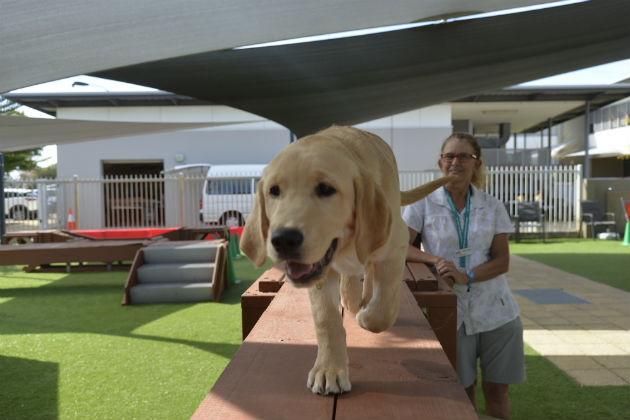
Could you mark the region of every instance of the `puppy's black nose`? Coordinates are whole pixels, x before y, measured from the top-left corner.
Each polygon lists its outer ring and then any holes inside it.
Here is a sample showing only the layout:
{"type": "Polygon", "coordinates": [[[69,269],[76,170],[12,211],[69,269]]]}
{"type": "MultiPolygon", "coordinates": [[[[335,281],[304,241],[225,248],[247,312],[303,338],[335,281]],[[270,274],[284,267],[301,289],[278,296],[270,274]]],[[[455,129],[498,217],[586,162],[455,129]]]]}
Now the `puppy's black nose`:
{"type": "Polygon", "coordinates": [[[284,255],[295,253],[299,248],[303,242],[304,238],[302,234],[299,230],[291,228],[281,228],[273,231],[271,238],[271,242],[275,249],[279,254],[284,255]]]}

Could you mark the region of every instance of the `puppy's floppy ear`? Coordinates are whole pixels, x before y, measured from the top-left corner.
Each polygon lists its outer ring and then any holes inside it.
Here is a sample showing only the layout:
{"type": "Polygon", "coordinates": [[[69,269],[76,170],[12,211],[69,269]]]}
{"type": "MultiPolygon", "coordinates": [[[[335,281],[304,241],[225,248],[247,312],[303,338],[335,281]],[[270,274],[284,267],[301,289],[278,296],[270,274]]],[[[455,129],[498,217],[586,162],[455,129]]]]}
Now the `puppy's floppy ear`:
{"type": "Polygon", "coordinates": [[[266,240],[268,232],[269,224],[266,214],[263,181],[258,181],[256,197],[250,216],[247,219],[240,242],[240,250],[253,262],[256,267],[262,266],[266,260],[266,240]]]}
{"type": "Polygon", "coordinates": [[[390,233],[392,221],[392,216],[384,194],[380,186],[375,183],[369,174],[362,172],[358,177],[354,179],[355,201],[355,245],[358,259],[364,265],[368,257],[371,253],[385,244],[390,233]]]}

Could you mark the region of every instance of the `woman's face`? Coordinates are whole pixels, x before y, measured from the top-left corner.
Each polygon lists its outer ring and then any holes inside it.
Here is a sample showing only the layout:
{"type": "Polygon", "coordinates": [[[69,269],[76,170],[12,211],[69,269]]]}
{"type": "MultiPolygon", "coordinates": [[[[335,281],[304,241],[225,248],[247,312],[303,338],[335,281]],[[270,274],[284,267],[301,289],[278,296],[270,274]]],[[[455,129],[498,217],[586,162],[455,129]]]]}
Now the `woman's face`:
{"type": "Polygon", "coordinates": [[[454,175],[458,177],[457,181],[454,182],[470,184],[474,173],[480,166],[482,162],[478,159],[461,157],[461,153],[470,155],[476,154],[473,148],[468,142],[456,139],[452,139],[445,144],[442,153],[442,155],[450,154],[455,156],[452,160],[445,157],[439,159],[438,164],[442,172],[445,176],[450,175],[454,175]]]}

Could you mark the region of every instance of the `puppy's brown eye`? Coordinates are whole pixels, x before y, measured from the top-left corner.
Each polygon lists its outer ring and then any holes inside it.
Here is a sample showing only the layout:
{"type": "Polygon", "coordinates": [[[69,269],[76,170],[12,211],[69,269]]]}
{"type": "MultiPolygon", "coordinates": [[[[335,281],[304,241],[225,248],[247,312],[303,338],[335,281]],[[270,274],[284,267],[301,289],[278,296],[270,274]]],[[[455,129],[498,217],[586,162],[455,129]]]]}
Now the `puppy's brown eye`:
{"type": "Polygon", "coordinates": [[[318,184],[315,191],[318,197],[328,197],[336,193],[336,191],[333,187],[329,185],[324,183],[319,183],[321,184],[318,184]]]}
{"type": "Polygon", "coordinates": [[[276,185],[275,185],[270,188],[269,193],[272,197],[278,197],[280,194],[280,188],[276,185]]]}

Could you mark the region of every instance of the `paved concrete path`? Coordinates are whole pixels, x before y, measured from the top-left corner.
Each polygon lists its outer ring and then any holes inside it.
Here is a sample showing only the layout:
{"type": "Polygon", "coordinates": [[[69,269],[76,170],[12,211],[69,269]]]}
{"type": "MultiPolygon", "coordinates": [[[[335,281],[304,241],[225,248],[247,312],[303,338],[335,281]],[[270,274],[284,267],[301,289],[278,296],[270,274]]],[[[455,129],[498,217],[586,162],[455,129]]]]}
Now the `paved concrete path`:
{"type": "Polygon", "coordinates": [[[603,386],[607,385],[626,386],[630,384],[630,293],[514,255],[512,255],[508,280],[513,293],[521,308],[525,343],[547,358],[583,386],[603,386]],[[576,303],[583,299],[590,303],[576,303]],[[553,301],[569,303],[541,303],[553,301]],[[530,294],[530,299],[520,293],[530,294]]]}

